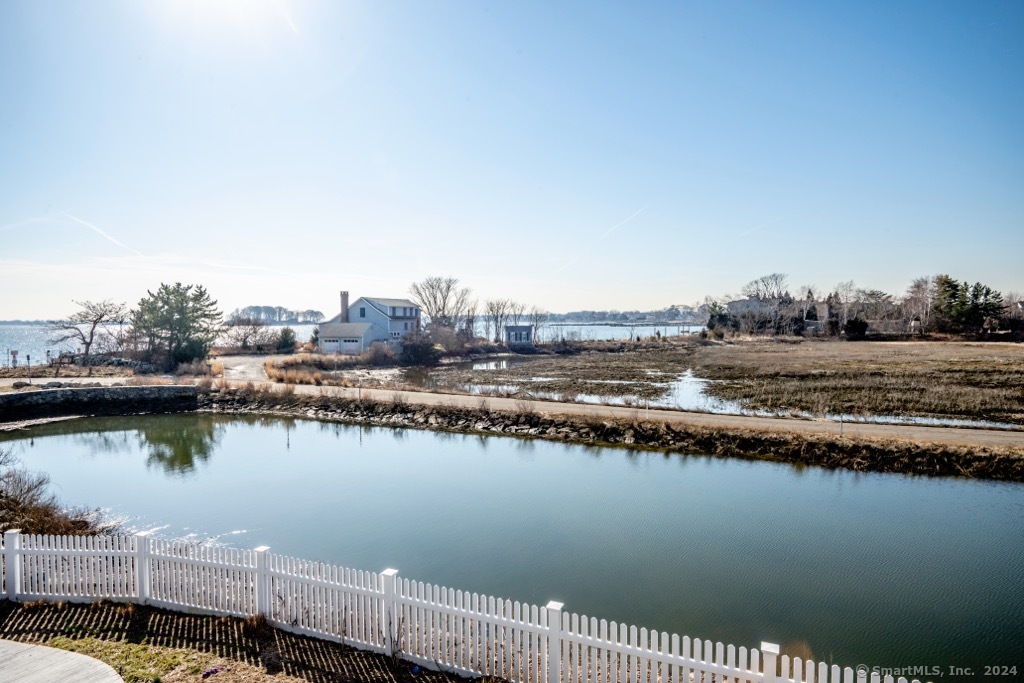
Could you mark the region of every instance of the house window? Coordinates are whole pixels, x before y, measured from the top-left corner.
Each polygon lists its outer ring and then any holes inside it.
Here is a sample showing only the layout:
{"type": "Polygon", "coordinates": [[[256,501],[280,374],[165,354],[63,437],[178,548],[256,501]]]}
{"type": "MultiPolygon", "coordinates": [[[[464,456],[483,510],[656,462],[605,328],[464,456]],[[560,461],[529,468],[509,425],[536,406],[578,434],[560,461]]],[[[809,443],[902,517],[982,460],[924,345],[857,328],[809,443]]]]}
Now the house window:
{"type": "Polygon", "coordinates": [[[359,312],[360,319],[361,318],[365,318],[366,316],[366,308],[364,307],[360,307],[359,312]]]}
{"type": "Polygon", "coordinates": [[[393,338],[399,338],[401,335],[401,333],[396,331],[397,332],[392,332],[391,334],[393,338]]]}
{"type": "Polygon", "coordinates": [[[404,330],[406,330],[406,332],[409,328],[409,324],[410,323],[406,322],[404,324],[404,330]]]}

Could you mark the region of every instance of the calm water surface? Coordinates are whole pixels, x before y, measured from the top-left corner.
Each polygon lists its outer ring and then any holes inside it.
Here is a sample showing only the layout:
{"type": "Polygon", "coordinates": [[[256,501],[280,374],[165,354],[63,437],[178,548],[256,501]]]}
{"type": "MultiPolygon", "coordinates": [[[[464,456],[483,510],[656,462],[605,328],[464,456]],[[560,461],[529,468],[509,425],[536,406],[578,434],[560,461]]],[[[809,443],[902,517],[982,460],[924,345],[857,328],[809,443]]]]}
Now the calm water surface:
{"type": "Polygon", "coordinates": [[[571,611],[750,647],[763,640],[806,644],[817,659],[848,665],[1024,666],[1024,485],[829,471],[772,464],[565,445],[507,438],[442,435],[428,432],[355,427],[285,419],[184,415],[93,419],[37,427],[6,443],[29,468],[47,471],[65,503],[105,507],[135,528],[161,528],[160,534],[251,547],[267,543],[276,552],[375,570],[396,566],[405,577],[541,604],[557,598],[571,611]]]}

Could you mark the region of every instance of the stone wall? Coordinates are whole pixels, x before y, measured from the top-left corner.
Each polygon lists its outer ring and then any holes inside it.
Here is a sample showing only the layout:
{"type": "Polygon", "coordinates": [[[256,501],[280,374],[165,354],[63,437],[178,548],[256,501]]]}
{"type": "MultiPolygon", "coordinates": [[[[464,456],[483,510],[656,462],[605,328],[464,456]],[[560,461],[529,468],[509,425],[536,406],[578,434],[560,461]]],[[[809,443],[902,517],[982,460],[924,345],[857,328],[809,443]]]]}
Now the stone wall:
{"type": "Polygon", "coordinates": [[[5,393],[0,393],[0,422],[63,415],[99,415],[189,411],[197,408],[197,390],[195,386],[162,386],[61,388],[5,393]]]}

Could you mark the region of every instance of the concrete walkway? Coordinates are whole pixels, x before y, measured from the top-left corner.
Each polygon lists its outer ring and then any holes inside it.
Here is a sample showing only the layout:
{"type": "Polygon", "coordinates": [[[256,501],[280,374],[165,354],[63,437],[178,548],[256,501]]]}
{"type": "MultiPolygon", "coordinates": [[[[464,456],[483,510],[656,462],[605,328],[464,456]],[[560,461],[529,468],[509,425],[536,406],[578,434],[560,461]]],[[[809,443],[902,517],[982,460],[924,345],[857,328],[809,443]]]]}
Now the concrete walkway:
{"type": "Polygon", "coordinates": [[[123,683],[123,679],[109,665],[84,655],[39,645],[0,640],[0,683],[100,683],[123,683]]]}

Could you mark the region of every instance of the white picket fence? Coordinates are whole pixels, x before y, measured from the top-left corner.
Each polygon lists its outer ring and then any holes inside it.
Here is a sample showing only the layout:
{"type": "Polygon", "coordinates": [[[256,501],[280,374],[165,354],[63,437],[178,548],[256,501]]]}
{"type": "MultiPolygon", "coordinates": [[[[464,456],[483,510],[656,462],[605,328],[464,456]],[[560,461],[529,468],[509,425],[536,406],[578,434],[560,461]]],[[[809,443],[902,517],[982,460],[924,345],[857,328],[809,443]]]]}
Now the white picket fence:
{"type": "Polygon", "coordinates": [[[2,537],[2,595],[13,601],[129,601],[182,611],[245,617],[262,614],[278,628],[409,660],[430,668],[471,676],[490,675],[515,683],[766,683],[906,683],[906,679],[781,656],[777,645],[769,643],[750,649],[629,626],[565,612],[561,603],[553,602],[543,607],[454,590],[399,578],[395,569],[372,573],[272,554],[267,546],[245,551],[154,539],[145,533],[128,536],[65,537],[26,535],[10,529],[2,537]]]}

